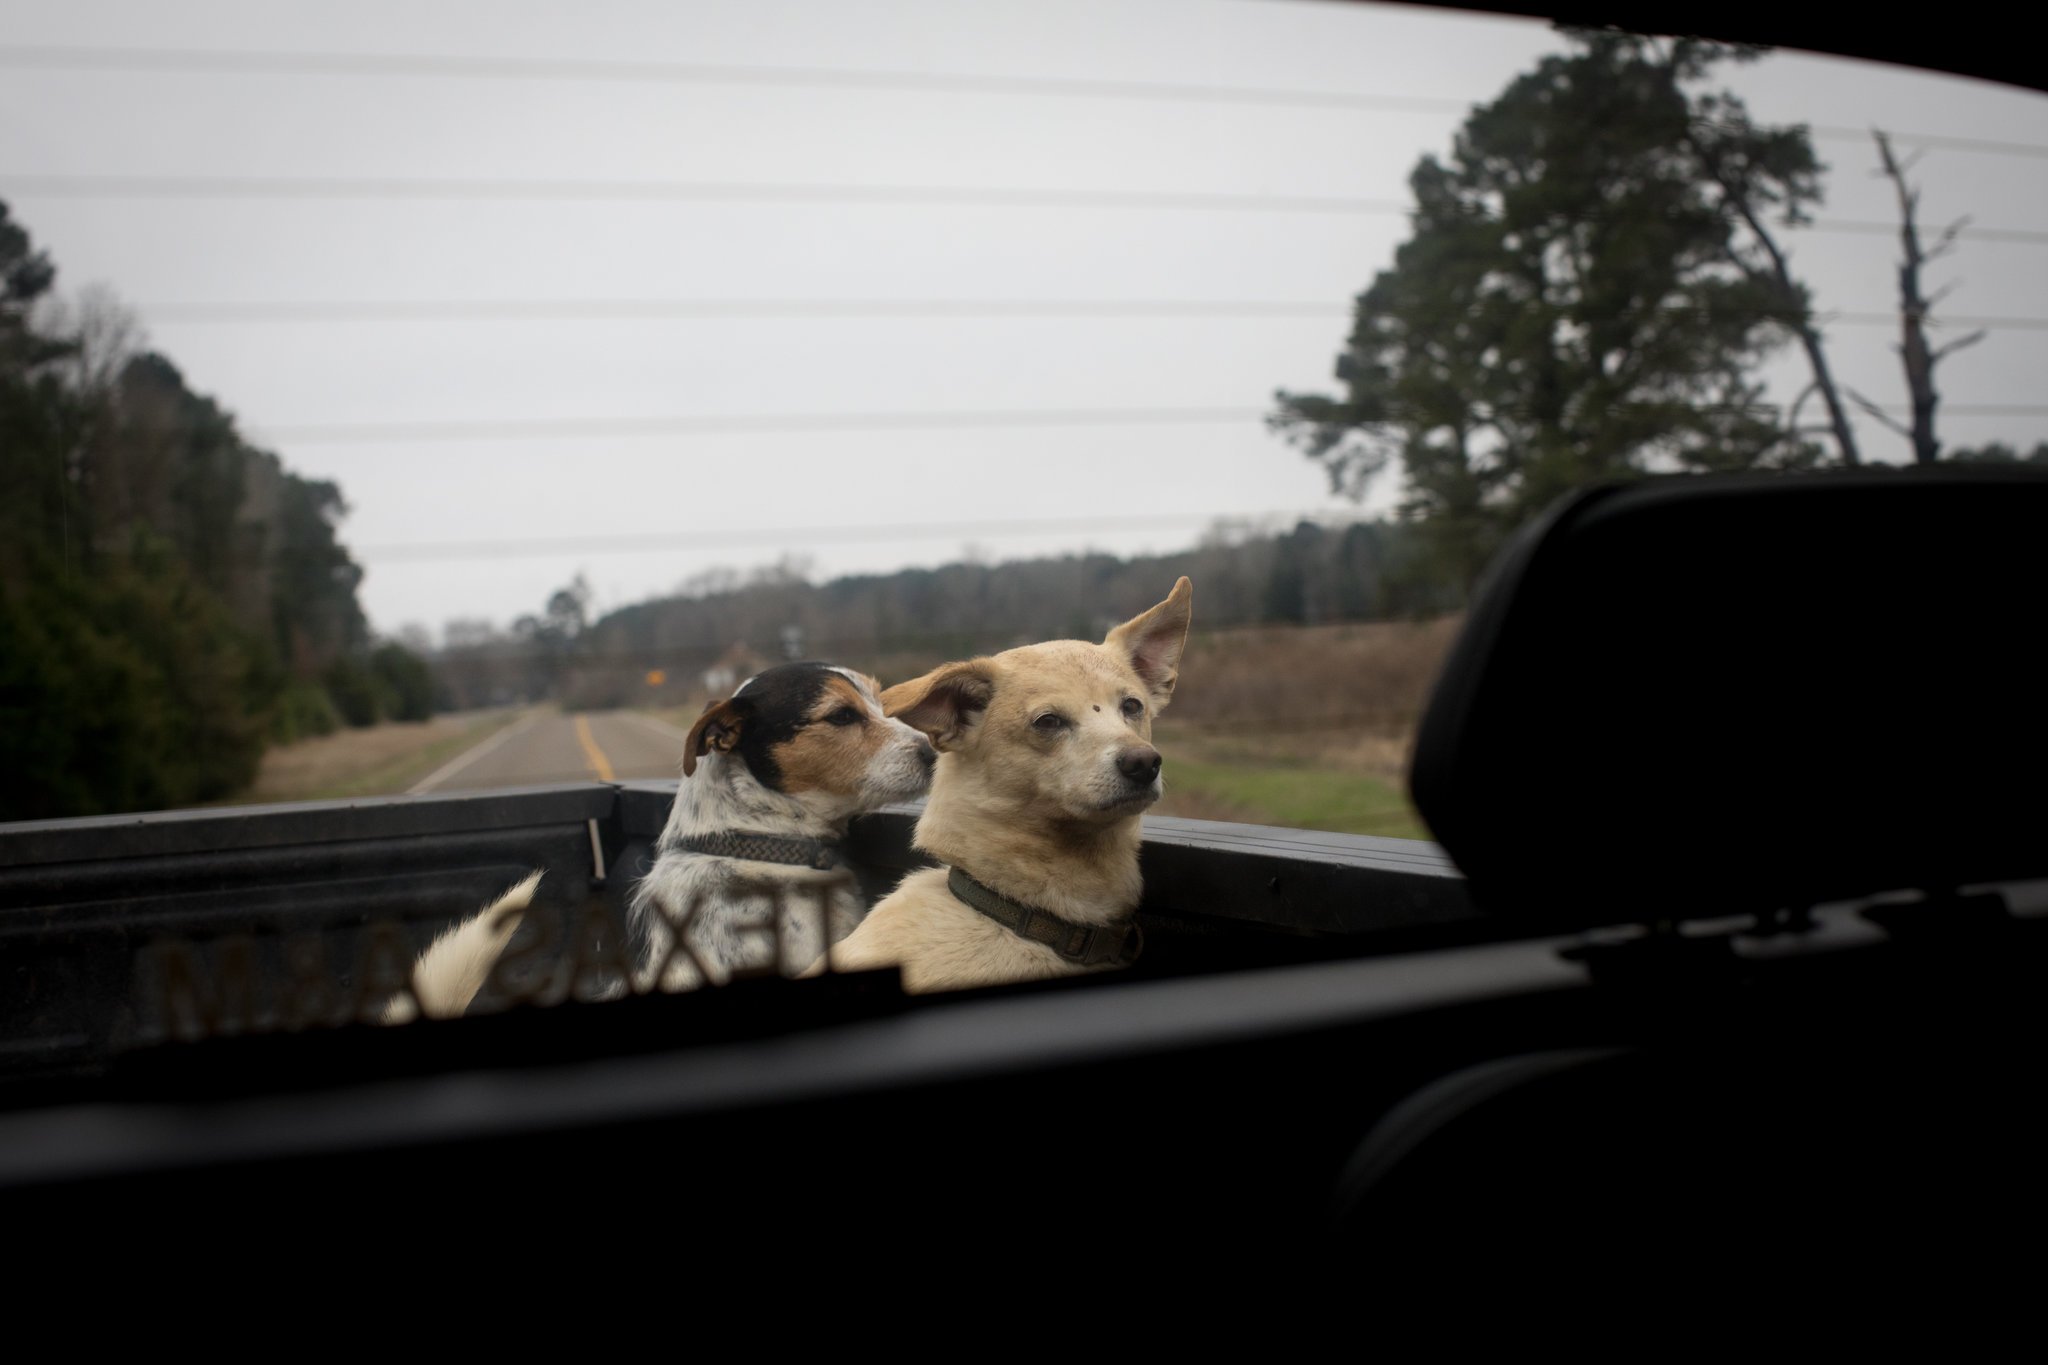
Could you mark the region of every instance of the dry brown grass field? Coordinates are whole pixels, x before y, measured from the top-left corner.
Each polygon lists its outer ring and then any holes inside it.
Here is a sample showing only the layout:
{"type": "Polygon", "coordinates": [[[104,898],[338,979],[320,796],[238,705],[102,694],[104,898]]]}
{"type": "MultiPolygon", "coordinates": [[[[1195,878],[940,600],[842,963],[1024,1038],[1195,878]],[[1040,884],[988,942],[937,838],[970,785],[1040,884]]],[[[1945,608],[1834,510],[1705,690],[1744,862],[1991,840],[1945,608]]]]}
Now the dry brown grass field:
{"type": "Polygon", "coordinates": [[[345,728],[333,734],[272,748],[265,754],[256,780],[249,790],[218,804],[233,805],[400,794],[460,753],[477,744],[524,714],[521,708],[509,707],[439,715],[425,722],[391,722],[363,728],[345,728]]]}
{"type": "Polygon", "coordinates": [[[1193,633],[1182,661],[1179,683],[1169,716],[1182,725],[1238,728],[1251,721],[1268,733],[1306,729],[1396,735],[1412,731],[1458,624],[1453,618],[1424,622],[1389,622],[1303,627],[1268,626],[1193,633]]]}
{"type": "Polygon", "coordinates": [[[1428,837],[1406,798],[1405,773],[1415,730],[1431,684],[1456,633],[1457,619],[1308,627],[1263,627],[1195,633],[1186,651],[1174,704],[1158,724],[1157,741],[1166,758],[1167,797],[1157,809],[1163,814],[1410,838],[1428,837]]]}
{"type": "MultiPolygon", "coordinates": [[[[1304,627],[1270,626],[1204,631],[1197,625],[1184,656],[1174,703],[1157,727],[1156,739],[1166,758],[1166,795],[1158,814],[1413,838],[1427,837],[1406,798],[1405,775],[1410,746],[1428,691],[1457,630],[1457,618],[1422,622],[1387,622],[1304,627]]],[[[943,660],[906,657],[881,678],[886,685],[920,674],[943,660]]],[[[688,729],[708,697],[655,713],[677,728],[688,729]]]]}

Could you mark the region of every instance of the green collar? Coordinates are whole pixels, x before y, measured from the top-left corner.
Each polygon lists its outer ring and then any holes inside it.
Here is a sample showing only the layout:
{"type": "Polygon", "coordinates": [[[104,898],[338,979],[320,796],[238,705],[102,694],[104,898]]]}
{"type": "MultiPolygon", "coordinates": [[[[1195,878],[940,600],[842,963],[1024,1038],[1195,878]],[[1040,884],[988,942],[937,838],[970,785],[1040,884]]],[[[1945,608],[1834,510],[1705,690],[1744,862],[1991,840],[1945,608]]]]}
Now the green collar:
{"type": "Polygon", "coordinates": [[[1143,932],[1135,922],[1113,926],[1091,926],[1074,923],[1043,909],[1009,899],[988,888],[957,867],[949,868],[948,888],[956,898],[1019,936],[1047,946],[1067,962],[1087,967],[1112,964],[1124,967],[1135,961],[1143,947],[1143,932]]]}

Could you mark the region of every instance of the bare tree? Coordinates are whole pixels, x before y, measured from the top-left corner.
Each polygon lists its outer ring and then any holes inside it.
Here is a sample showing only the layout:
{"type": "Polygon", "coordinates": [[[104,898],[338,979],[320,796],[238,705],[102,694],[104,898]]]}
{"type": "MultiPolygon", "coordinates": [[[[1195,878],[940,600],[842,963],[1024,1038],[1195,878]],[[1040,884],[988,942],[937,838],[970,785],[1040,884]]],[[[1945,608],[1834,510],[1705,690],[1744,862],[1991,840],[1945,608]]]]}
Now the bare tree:
{"type": "Polygon", "coordinates": [[[127,362],[147,347],[147,337],[136,314],[108,285],[96,283],[82,287],[74,297],[49,295],[37,310],[37,329],[44,335],[66,339],[76,347],[56,368],[73,390],[98,403],[107,399],[127,362]]]}
{"type": "Polygon", "coordinates": [[[120,544],[136,520],[160,524],[173,475],[162,450],[112,438],[121,421],[120,381],[126,366],[146,349],[147,339],[136,313],[107,285],[94,283],[68,295],[48,294],[38,301],[33,319],[39,334],[63,342],[65,349],[50,369],[77,400],[63,451],[64,478],[78,490],[88,514],[88,537],[107,549],[107,537],[120,544]]]}
{"type": "MultiPolygon", "coordinates": [[[[1860,450],[1841,393],[1833,377],[1807,288],[1792,274],[1789,257],[1771,230],[1768,218],[1775,209],[1787,228],[1810,222],[1806,207],[1820,200],[1819,165],[1812,161],[1805,128],[1758,129],[1741,100],[1722,92],[1702,97],[1684,135],[1684,144],[1718,194],[1721,208],[1747,230],[1749,250],[1730,239],[1728,261],[1774,301],[1776,320],[1791,332],[1808,359],[1813,381],[1790,405],[1785,424],[1797,435],[1799,412],[1808,399],[1818,394],[1828,413],[1827,425],[1817,430],[1832,434],[1844,465],[1860,465],[1860,450]]],[[[1674,67],[1682,59],[1687,39],[1652,45],[1674,67]]],[[[1732,49],[1738,60],[1750,60],[1758,49],[1732,49]]]]}
{"type": "Polygon", "coordinates": [[[1935,431],[1935,413],[1940,399],[1934,383],[1934,369],[1946,357],[1985,338],[1981,329],[1937,347],[1929,344],[1927,333],[1933,308],[1951,289],[1945,287],[1930,298],[1923,293],[1921,273],[1924,266],[1949,252],[1969,218],[1958,219],[1940,233],[1931,247],[1923,247],[1918,226],[1919,191],[1905,177],[1917,156],[1902,164],[1884,131],[1873,130],[1882,166],[1881,173],[1893,181],[1900,209],[1902,258],[1898,271],[1900,298],[1901,338],[1897,348],[1903,363],[1911,405],[1911,426],[1899,423],[1871,401],[1852,391],[1851,397],[1874,418],[1911,441],[1916,463],[1933,463],[1939,458],[1940,444],[1935,431]]]}

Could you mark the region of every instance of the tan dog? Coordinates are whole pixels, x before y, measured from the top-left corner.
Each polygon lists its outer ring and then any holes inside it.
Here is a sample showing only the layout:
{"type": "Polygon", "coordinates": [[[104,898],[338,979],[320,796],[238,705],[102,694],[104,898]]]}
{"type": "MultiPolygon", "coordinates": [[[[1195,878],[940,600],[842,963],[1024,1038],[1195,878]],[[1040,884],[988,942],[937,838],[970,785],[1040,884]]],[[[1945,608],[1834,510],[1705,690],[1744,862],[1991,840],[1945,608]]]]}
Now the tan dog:
{"type": "Polygon", "coordinates": [[[1150,741],[1152,720],[1171,699],[1191,616],[1191,582],[1183,576],[1165,601],[1110,631],[1102,645],[1058,640],[944,666],[882,694],[886,713],[927,734],[940,753],[926,807],[916,827],[914,845],[946,866],[912,873],[829,956],[834,968],[846,970],[900,963],[908,991],[921,992],[1046,978],[1126,964],[1136,956],[1142,813],[1161,795],[1161,757],[1150,741]]]}

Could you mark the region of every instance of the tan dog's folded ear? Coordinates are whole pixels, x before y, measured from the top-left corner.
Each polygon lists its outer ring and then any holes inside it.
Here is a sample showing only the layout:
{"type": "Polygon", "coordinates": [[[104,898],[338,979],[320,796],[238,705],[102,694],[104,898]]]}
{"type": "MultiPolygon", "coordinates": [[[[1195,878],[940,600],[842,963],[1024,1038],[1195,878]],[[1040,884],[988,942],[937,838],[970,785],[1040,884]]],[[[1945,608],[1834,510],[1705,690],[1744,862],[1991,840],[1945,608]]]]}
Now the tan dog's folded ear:
{"type": "Polygon", "coordinates": [[[881,693],[885,713],[926,734],[942,752],[957,742],[971,724],[973,717],[986,709],[993,694],[994,682],[990,666],[983,659],[946,664],[922,677],[892,687],[881,693]]]}
{"type": "Polygon", "coordinates": [[[1103,645],[1123,656],[1147,686],[1153,711],[1165,709],[1177,682],[1178,667],[1191,621],[1192,580],[1182,575],[1166,600],[1110,631],[1103,645]]]}
{"type": "Polygon", "coordinates": [[[743,719],[741,704],[733,700],[720,700],[710,703],[689,732],[684,746],[683,771],[686,777],[694,774],[697,759],[711,749],[727,753],[738,741],[742,733],[743,719]]]}

